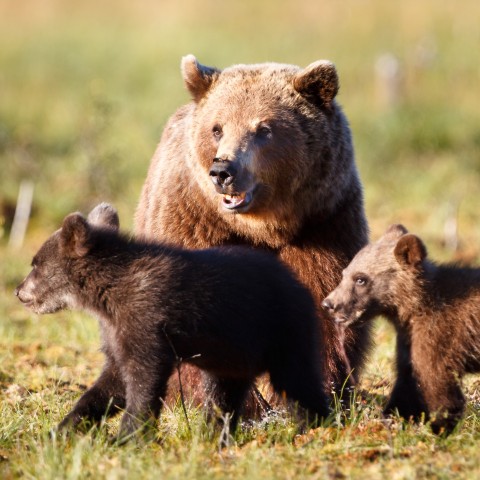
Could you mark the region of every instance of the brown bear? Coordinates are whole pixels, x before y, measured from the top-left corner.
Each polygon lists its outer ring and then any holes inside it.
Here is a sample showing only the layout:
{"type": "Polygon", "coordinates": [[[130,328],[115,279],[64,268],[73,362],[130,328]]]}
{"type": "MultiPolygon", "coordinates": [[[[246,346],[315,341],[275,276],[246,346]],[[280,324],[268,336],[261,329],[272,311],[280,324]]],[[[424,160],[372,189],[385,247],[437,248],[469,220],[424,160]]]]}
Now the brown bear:
{"type": "Polygon", "coordinates": [[[109,204],[99,204],[86,220],[79,212],[66,217],[61,228],[45,242],[33,259],[33,269],[15,291],[20,301],[37,313],[52,313],[65,308],[81,309],[94,313],[100,321],[106,362],[100,377],[60,424],[60,428],[79,425],[83,421],[96,421],[125,409],[118,437],[123,440],[159,415],[169,378],[180,358],[202,370],[210,407],[214,404],[224,413],[230,414],[232,427],[236,425],[242,404],[257,375],[268,372],[275,390],[295,403],[307,414],[307,422],[316,423],[329,415],[329,399],[324,390],[321,370],[318,359],[322,346],[314,302],[310,293],[273,254],[237,246],[191,251],[128,239],[118,233],[119,223],[116,211],[109,204]]]}
{"type": "Polygon", "coordinates": [[[427,259],[427,250],[420,238],[410,233],[401,225],[392,225],[378,241],[362,249],[344,271],[341,283],[324,301],[324,305],[332,314],[337,322],[347,325],[367,323],[377,315],[383,315],[391,321],[398,331],[397,350],[397,362],[398,376],[386,412],[397,410],[404,418],[417,417],[423,412],[432,419],[433,432],[450,432],[463,414],[465,401],[461,388],[461,379],[467,373],[480,372],[480,269],[446,265],[437,265],[427,259]]]}
{"type": "MultiPolygon", "coordinates": [[[[330,388],[342,389],[346,376],[335,327],[321,305],[322,301],[340,280],[342,270],[368,240],[368,229],[364,211],[362,189],[355,163],[350,130],[346,119],[335,98],[339,87],[337,71],[330,61],[317,61],[303,69],[296,66],[272,63],[234,66],[222,70],[202,65],[191,54],[182,59],[183,78],[193,101],[178,109],[166,126],[148,172],[136,214],[136,233],[139,237],[160,240],[173,245],[197,248],[228,244],[246,244],[275,252],[311,291],[316,301],[318,318],[325,341],[325,380],[330,388]]],[[[350,362],[359,371],[370,346],[370,325],[360,324],[346,330],[346,344],[350,362]]],[[[237,272],[230,271],[233,279],[237,272]]]]}

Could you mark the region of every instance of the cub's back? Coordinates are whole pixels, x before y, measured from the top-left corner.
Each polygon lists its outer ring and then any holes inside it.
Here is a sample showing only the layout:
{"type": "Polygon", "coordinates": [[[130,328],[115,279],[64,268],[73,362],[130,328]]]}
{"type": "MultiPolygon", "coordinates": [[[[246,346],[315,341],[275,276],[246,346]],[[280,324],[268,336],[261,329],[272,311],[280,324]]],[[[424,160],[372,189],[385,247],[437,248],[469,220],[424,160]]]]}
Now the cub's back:
{"type": "Polygon", "coordinates": [[[285,329],[290,330],[302,323],[314,329],[317,323],[314,302],[310,293],[296,278],[294,274],[275,255],[242,247],[226,247],[197,251],[185,251],[182,255],[188,267],[183,269],[182,278],[196,303],[197,307],[215,316],[223,316],[233,326],[237,321],[242,327],[242,331],[246,331],[245,326],[250,325],[255,330],[270,331],[272,335],[285,329]]]}

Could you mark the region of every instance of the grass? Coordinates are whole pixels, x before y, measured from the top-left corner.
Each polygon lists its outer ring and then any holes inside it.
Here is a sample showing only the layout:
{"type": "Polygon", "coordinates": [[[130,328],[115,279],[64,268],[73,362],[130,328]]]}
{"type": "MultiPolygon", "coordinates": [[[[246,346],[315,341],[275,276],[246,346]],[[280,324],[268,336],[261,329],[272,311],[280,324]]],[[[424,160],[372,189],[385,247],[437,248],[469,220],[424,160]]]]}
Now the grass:
{"type": "Polygon", "coordinates": [[[380,410],[391,387],[393,339],[391,328],[379,319],[375,336],[377,343],[362,380],[361,390],[343,425],[326,427],[297,436],[288,418],[245,427],[227,449],[220,450],[198,410],[188,408],[193,432],[189,432],[179,404],[165,413],[159,423],[160,443],[117,447],[106,440],[118,425],[116,418],[98,431],[63,439],[48,434],[96,376],[102,365],[96,321],[84,315],[68,313],[39,318],[31,315],[19,306],[11,293],[26,272],[33,253],[69,211],[87,211],[100,200],[111,201],[118,207],[124,228],[131,228],[133,213],[151,156],[167,117],[187,99],[179,71],[180,56],[193,52],[204,63],[221,67],[236,63],[275,61],[304,65],[323,57],[336,62],[341,82],[340,100],[351,123],[372,235],[376,239],[390,223],[401,222],[424,238],[434,258],[480,263],[480,224],[477,204],[480,193],[479,67],[478,58],[480,4],[474,0],[464,0],[461,7],[446,0],[388,2],[373,0],[337,2],[330,0],[220,2],[216,0],[71,1],[18,2],[6,0],[0,3],[0,329],[0,477],[5,478],[190,478],[479,478],[480,381],[477,375],[466,379],[465,388],[469,401],[464,421],[448,439],[432,436],[427,425],[410,425],[382,419],[380,410]],[[19,183],[26,178],[35,183],[33,213],[22,250],[13,252],[7,245],[19,183]],[[385,86],[375,72],[380,57],[386,53],[394,56],[399,65],[398,92],[392,103],[383,96],[385,86]],[[456,224],[457,247],[449,246],[446,226],[456,224]]]}

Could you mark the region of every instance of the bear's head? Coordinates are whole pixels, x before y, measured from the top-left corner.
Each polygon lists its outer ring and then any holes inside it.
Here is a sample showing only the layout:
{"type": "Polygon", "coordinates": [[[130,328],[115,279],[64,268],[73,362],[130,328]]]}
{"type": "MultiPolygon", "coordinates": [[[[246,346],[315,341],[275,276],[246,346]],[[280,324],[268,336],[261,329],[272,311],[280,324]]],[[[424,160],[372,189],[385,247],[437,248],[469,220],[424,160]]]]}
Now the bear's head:
{"type": "Polygon", "coordinates": [[[354,163],[350,132],[347,122],[335,100],[339,85],[336,68],[330,61],[317,61],[303,69],[295,66],[271,63],[252,65],[236,65],[222,70],[202,65],[191,54],[182,59],[182,70],[185,83],[193,98],[192,111],[189,128],[190,141],[189,166],[204,193],[223,214],[238,213],[235,222],[260,220],[265,223],[292,230],[302,223],[305,216],[320,212],[327,216],[346,195],[345,191],[352,187],[352,182],[359,183],[354,163]]]}
{"type": "Polygon", "coordinates": [[[323,306],[329,311],[337,323],[348,325],[357,321],[367,321],[378,315],[396,312],[399,305],[410,302],[414,291],[413,287],[418,284],[424,271],[427,254],[426,248],[420,238],[408,232],[402,225],[392,225],[387,230],[385,234],[375,243],[370,244],[360,250],[342,274],[342,280],[335,290],[330,293],[323,302],[323,306]]]}
{"type": "Polygon", "coordinates": [[[100,232],[107,230],[111,232],[117,232],[119,228],[119,222],[116,210],[106,203],[102,203],[93,209],[86,220],[80,213],[73,213],[65,217],[61,228],[52,235],[40,248],[32,260],[32,270],[15,290],[15,294],[26,307],[39,314],[53,313],[63,309],[76,307],[76,295],[79,286],[72,279],[72,274],[77,260],[85,258],[88,254],[100,232]]]}

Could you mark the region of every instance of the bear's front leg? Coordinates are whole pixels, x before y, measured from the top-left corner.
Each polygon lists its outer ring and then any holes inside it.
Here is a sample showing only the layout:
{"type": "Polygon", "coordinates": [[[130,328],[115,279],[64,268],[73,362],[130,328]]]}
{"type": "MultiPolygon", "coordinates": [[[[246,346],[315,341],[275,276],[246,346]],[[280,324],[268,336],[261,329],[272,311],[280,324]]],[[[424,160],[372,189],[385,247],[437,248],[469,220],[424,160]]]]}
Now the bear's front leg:
{"type": "MultiPolygon", "coordinates": [[[[208,373],[204,373],[204,387],[207,394],[206,408],[208,421],[216,420],[217,427],[221,427],[225,431],[235,431],[242,409],[243,404],[252,385],[254,379],[230,378],[224,378],[208,373]],[[228,429],[225,428],[225,421],[229,421],[228,429]]],[[[228,443],[227,439],[222,439],[221,443],[228,443]]]]}
{"type": "Polygon", "coordinates": [[[128,363],[125,369],[124,380],[126,384],[126,407],[122,418],[117,440],[121,443],[127,441],[137,433],[146,432],[149,428],[153,426],[156,420],[159,415],[166,392],[168,380],[172,373],[173,369],[173,362],[164,361],[161,365],[152,363],[147,365],[133,360],[128,363]]]}
{"type": "Polygon", "coordinates": [[[458,373],[451,366],[455,363],[450,354],[437,343],[431,344],[422,338],[415,338],[421,336],[416,334],[412,342],[412,360],[413,368],[418,378],[424,398],[429,410],[432,430],[435,434],[450,434],[463,415],[466,401],[461,389],[461,380],[458,373]]]}
{"type": "Polygon", "coordinates": [[[69,414],[64,418],[57,428],[60,430],[78,427],[82,422],[89,421],[97,424],[104,417],[108,417],[116,414],[121,409],[125,408],[125,385],[121,374],[113,358],[108,357],[100,376],[93,386],[85,392],[69,414]]]}
{"type": "MultiPolygon", "coordinates": [[[[441,390],[442,391],[437,400],[429,403],[429,408],[432,413],[431,418],[431,426],[433,433],[438,435],[445,434],[450,434],[463,416],[466,402],[458,380],[455,375],[451,375],[450,378],[444,380],[445,382],[441,390]]],[[[439,394],[436,391],[434,395],[439,394]]]]}
{"type": "Polygon", "coordinates": [[[407,420],[411,419],[420,420],[423,414],[428,416],[428,407],[423,397],[418,380],[415,375],[412,365],[412,359],[410,331],[397,326],[396,353],[396,363],[397,377],[388,402],[384,410],[385,414],[397,413],[407,420]]]}
{"type": "Polygon", "coordinates": [[[290,344],[291,352],[285,351],[281,352],[279,356],[283,360],[277,360],[276,364],[269,367],[271,381],[276,392],[281,396],[286,395],[289,409],[298,422],[300,431],[304,431],[308,428],[317,428],[331,415],[330,400],[324,390],[324,384],[320,366],[315,361],[315,350],[309,351],[306,344],[302,346],[300,342],[295,342],[291,339],[290,344]]]}

